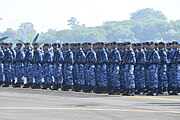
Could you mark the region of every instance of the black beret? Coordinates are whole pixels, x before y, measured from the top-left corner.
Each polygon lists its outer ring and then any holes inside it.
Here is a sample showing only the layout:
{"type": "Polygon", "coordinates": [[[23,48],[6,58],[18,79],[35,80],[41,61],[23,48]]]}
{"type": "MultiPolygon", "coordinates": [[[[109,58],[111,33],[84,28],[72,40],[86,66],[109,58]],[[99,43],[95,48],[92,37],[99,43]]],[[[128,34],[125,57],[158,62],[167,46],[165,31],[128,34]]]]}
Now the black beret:
{"type": "Polygon", "coordinates": [[[28,42],[26,42],[25,45],[30,45],[30,43],[28,42]]]}
{"type": "Polygon", "coordinates": [[[38,43],[34,43],[33,46],[38,45],[40,45],[38,43]]]}
{"type": "Polygon", "coordinates": [[[115,42],[112,42],[111,45],[117,45],[119,43],[115,42]]]}
{"type": "Polygon", "coordinates": [[[24,44],[20,43],[17,43],[16,46],[22,46],[24,44]]]}
{"type": "Polygon", "coordinates": [[[178,45],[178,42],[177,41],[173,41],[172,44],[174,44],[178,45]]]}
{"type": "Polygon", "coordinates": [[[61,45],[65,46],[69,46],[70,44],[68,43],[64,43],[61,45]]]}
{"type": "Polygon", "coordinates": [[[52,46],[57,46],[59,44],[57,43],[53,43],[52,46]]]}
{"type": "Polygon", "coordinates": [[[14,44],[10,42],[9,45],[13,45],[14,44]]]}
{"type": "Polygon", "coordinates": [[[137,46],[142,46],[142,43],[137,43],[137,46]]]}
{"type": "Polygon", "coordinates": [[[159,42],[159,45],[161,45],[165,46],[165,43],[163,42],[159,42]]]}
{"type": "Polygon", "coordinates": [[[9,43],[4,43],[4,45],[9,45],[9,43]]]}
{"type": "Polygon", "coordinates": [[[50,46],[50,44],[48,43],[46,43],[42,46],[50,46]]]}
{"type": "Polygon", "coordinates": [[[131,42],[126,42],[125,45],[131,45],[131,42]]]}

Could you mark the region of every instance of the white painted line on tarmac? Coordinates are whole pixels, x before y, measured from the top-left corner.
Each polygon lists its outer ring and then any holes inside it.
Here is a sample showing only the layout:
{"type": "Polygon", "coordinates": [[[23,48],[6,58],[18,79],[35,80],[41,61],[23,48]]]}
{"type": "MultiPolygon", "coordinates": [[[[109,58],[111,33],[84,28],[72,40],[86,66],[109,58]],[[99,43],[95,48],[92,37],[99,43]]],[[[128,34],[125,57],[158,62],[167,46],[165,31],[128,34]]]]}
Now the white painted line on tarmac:
{"type": "Polygon", "coordinates": [[[149,113],[169,113],[180,114],[180,111],[169,111],[153,110],[142,110],[126,109],[110,109],[94,108],[49,108],[45,107],[47,108],[43,107],[0,107],[0,110],[62,110],[77,111],[108,111],[123,112],[134,112],[149,113]]]}

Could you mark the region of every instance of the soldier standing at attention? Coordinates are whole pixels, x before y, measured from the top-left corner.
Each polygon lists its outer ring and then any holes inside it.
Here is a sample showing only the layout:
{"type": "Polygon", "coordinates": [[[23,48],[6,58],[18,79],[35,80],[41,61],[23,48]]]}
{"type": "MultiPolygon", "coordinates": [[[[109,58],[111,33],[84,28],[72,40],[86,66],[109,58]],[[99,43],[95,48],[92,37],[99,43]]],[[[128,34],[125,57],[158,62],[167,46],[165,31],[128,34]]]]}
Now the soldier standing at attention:
{"type": "Polygon", "coordinates": [[[49,46],[51,46],[47,43],[45,43],[43,49],[44,47],[43,56],[42,66],[43,70],[43,75],[44,81],[42,89],[46,89],[49,88],[50,90],[52,82],[53,79],[51,71],[52,65],[52,61],[53,57],[52,59],[52,54],[49,50],[49,46]]]}
{"type": "Polygon", "coordinates": [[[160,62],[160,57],[158,51],[155,50],[155,46],[153,42],[151,42],[149,46],[149,49],[147,57],[147,79],[148,91],[147,95],[151,95],[156,96],[158,93],[158,65],[160,62]]]}
{"type": "Polygon", "coordinates": [[[16,81],[17,82],[15,75],[15,71],[16,73],[15,68],[16,70],[15,62],[16,56],[17,44],[16,47],[13,49],[12,45],[14,44],[10,43],[9,43],[8,47],[11,52],[13,56],[12,68],[11,69],[12,79],[12,83],[13,85],[16,81]]]}
{"type": "Polygon", "coordinates": [[[87,92],[93,92],[95,91],[96,83],[95,69],[95,65],[97,61],[96,54],[94,50],[91,48],[93,47],[91,43],[87,43],[87,54],[86,56],[84,69],[85,71],[85,77],[86,87],[84,91],[87,92]]]}
{"type": "Polygon", "coordinates": [[[135,91],[139,94],[145,93],[146,87],[146,83],[145,85],[146,81],[145,83],[146,77],[146,73],[145,69],[146,61],[146,56],[144,50],[142,49],[142,45],[143,44],[139,43],[137,45],[137,56],[136,60],[135,73],[135,77],[136,81],[135,79],[136,90],[138,91],[135,91]]]}
{"type": "Polygon", "coordinates": [[[112,51],[110,55],[109,56],[109,81],[107,81],[111,83],[109,85],[110,89],[109,94],[120,94],[120,69],[121,57],[119,51],[117,49],[117,44],[116,42],[112,42],[111,45],[112,51]]]}
{"type": "Polygon", "coordinates": [[[26,76],[27,82],[28,83],[24,84],[23,88],[27,88],[32,87],[33,83],[33,69],[32,64],[33,54],[32,50],[30,46],[30,43],[26,42],[28,43],[25,43],[24,53],[25,53],[24,63],[24,67],[25,75],[24,74],[25,78],[26,76]]]}
{"type": "Polygon", "coordinates": [[[41,65],[43,57],[42,59],[42,53],[40,49],[39,48],[39,44],[38,43],[34,43],[33,58],[32,62],[33,66],[33,73],[34,77],[33,75],[35,81],[32,87],[34,89],[40,89],[41,88],[42,80],[42,69],[41,65]]]}
{"type": "Polygon", "coordinates": [[[4,53],[2,49],[2,45],[1,47],[2,43],[0,43],[0,86],[3,85],[3,81],[5,80],[4,73],[4,64],[3,66],[4,53]]]}
{"type": "Polygon", "coordinates": [[[21,43],[17,43],[16,46],[17,46],[16,51],[15,67],[15,77],[17,78],[17,82],[15,83],[13,87],[22,87],[20,86],[24,84],[24,77],[23,79],[24,75],[24,61],[25,55],[22,49],[23,44],[21,43]]]}
{"type": "Polygon", "coordinates": [[[168,90],[168,83],[167,70],[167,66],[168,62],[167,55],[166,47],[165,43],[161,42],[158,44],[158,46],[159,52],[158,50],[160,57],[160,64],[158,66],[158,78],[159,82],[158,80],[159,86],[159,93],[164,93],[166,92],[167,94],[168,90]]]}
{"type": "Polygon", "coordinates": [[[107,81],[107,72],[108,58],[107,54],[104,48],[105,46],[106,45],[102,42],[100,42],[99,45],[99,50],[97,52],[97,69],[96,67],[97,71],[96,69],[97,73],[97,89],[96,93],[107,93],[107,84],[108,86],[107,81]]]}
{"type": "Polygon", "coordinates": [[[52,90],[57,90],[62,88],[63,79],[62,70],[62,65],[64,61],[64,58],[62,52],[60,48],[58,48],[58,44],[56,43],[54,43],[52,44],[53,48],[53,69],[54,83],[52,87],[52,90]]]}
{"type": "Polygon", "coordinates": [[[4,56],[3,62],[4,66],[4,72],[5,80],[3,86],[4,87],[9,87],[11,85],[12,79],[12,70],[10,69],[12,69],[13,55],[11,51],[9,50],[8,46],[9,44],[8,43],[4,43],[4,50],[3,48],[4,56]]]}
{"type": "Polygon", "coordinates": [[[130,95],[130,96],[134,95],[135,85],[135,81],[134,70],[134,66],[136,62],[135,54],[132,49],[131,47],[132,47],[131,43],[129,42],[127,42],[126,45],[127,45],[126,54],[124,62],[125,62],[125,78],[126,90],[124,94],[125,95],[130,95]]]}
{"type": "Polygon", "coordinates": [[[81,46],[81,44],[79,43],[77,43],[75,44],[76,48],[76,52],[77,51],[75,56],[74,57],[74,74],[76,75],[74,79],[75,80],[74,91],[78,91],[78,92],[85,89],[85,83],[84,72],[84,68],[85,58],[86,58],[85,54],[82,49],[81,46]]]}
{"type": "Polygon", "coordinates": [[[69,90],[73,89],[73,66],[74,62],[73,57],[73,53],[70,49],[70,47],[69,43],[64,43],[63,46],[63,54],[64,58],[63,71],[63,79],[64,77],[63,85],[62,89],[65,90],[69,90]]]}

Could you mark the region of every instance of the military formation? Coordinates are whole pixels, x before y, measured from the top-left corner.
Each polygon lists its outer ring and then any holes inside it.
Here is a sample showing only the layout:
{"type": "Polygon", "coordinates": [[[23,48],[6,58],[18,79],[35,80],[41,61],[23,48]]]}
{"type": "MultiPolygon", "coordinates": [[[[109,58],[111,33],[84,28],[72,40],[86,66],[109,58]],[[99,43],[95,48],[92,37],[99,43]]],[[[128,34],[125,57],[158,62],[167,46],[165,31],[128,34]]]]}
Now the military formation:
{"type": "Polygon", "coordinates": [[[11,86],[15,88],[17,87],[37,89],[67,90],[72,90],[76,92],[93,92],[97,94],[106,93],[112,95],[116,94],[129,95],[142,94],[154,96],[160,94],[178,95],[180,92],[180,44],[175,41],[170,43],[165,43],[161,42],[157,43],[150,42],[142,43],[129,43],[131,42],[120,43],[114,42],[110,43],[98,42],[93,44],[88,42],[84,43],[65,43],[61,45],[60,43],[53,43],[52,45],[45,43],[41,48],[38,43],[34,43],[32,47],[28,42],[24,44],[18,42],[14,48],[12,43],[6,43],[0,44],[0,85],[3,87],[7,87],[11,86]]]}

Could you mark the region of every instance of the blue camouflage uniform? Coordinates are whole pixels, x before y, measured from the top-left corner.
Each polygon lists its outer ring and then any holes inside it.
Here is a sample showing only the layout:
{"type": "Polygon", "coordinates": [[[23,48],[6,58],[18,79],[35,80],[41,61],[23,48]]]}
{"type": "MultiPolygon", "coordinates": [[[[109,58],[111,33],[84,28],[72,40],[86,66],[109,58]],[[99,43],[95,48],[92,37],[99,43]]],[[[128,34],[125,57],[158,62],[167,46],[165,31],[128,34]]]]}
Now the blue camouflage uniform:
{"type": "Polygon", "coordinates": [[[114,48],[111,53],[109,57],[109,73],[110,77],[109,78],[110,86],[115,89],[113,89],[114,91],[112,92],[116,92],[115,88],[116,89],[118,90],[120,87],[120,69],[121,57],[119,51],[118,52],[117,48],[114,48]]]}
{"type": "Polygon", "coordinates": [[[33,74],[34,76],[33,77],[35,81],[36,82],[34,82],[36,86],[38,83],[38,85],[42,83],[42,69],[41,65],[43,58],[42,57],[42,53],[39,49],[35,49],[33,52],[33,57],[32,61],[33,65],[33,74]]]}
{"type": "Polygon", "coordinates": [[[87,87],[91,90],[94,90],[96,85],[96,80],[95,69],[95,65],[97,61],[96,54],[93,49],[91,49],[87,51],[87,53],[85,61],[85,79],[87,87]]]}
{"type": "Polygon", "coordinates": [[[73,76],[76,78],[74,78],[76,86],[78,90],[83,89],[83,88],[85,85],[84,67],[85,58],[86,58],[84,53],[82,49],[80,48],[77,52],[75,57],[74,55],[74,74],[77,76],[73,76]]]}
{"type": "Polygon", "coordinates": [[[26,49],[28,48],[24,49],[25,56],[24,61],[24,66],[25,76],[27,80],[27,84],[32,84],[33,82],[33,68],[32,63],[33,57],[33,53],[31,49],[26,49]]]}
{"type": "Polygon", "coordinates": [[[139,50],[138,49],[136,61],[135,72],[135,83],[137,92],[143,92],[146,87],[146,73],[145,69],[146,61],[146,57],[145,53],[143,49],[139,50]]]}
{"type": "Polygon", "coordinates": [[[4,53],[2,49],[0,47],[0,85],[2,85],[4,80],[5,80],[4,73],[4,64],[3,66],[4,53]]]}
{"type": "Polygon", "coordinates": [[[10,84],[12,79],[12,69],[11,71],[12,67],[13,57],[12,52],[7,48],[2,49],[4,50],[4,61],[3,59],[4,66],[4,70],[5,80],[5,84],[10,84]]]}
{"type": "Polygon", "coordinates": [[[124,76],[125,74],[124,78],[125,78],[126,89],[128,93],[130,92],[134,92],[131,90],[135,89],[135,81],[134,70],[134,66],[136,62],[135,54],[131,48],[126,50],[125,63],[125,71],[124,76]]]}
{"type": "Polygon", "coordinates": [[[125,78],[125,61],[126,51],[124,50],[119,50],[121,57],[122,60],[120,68],[120,87],[122,91],[120,92],[122,92],[126,89],[125,78]]]}
{"type": "Polygon", "coordinates": [[[178,49],[173,49],[171,53],[172,55],[172,57],[170,63],[170,81],[172,88],[173,89],[174,89],[177,93],[179,88],[180,90],[180,50],[178,49]]]}
{"type": "Polygon", "coordinates": [[[159,82],[158,80],[160,90],[163,90],[164,92],[168,90],[164,90],[168,88],[168,84],[167,69],[168,60],[167,57],[167,53],[165,49],[163,48],[159,50],[158,53],[159,51],[160,60],[160,64],[158,66],[158,76],[159,82]]]}
{"type": "Polygon", "coordinates": [[[55,85],[62,85],[63,81],[62,67],[63,61],[64,63],[64,58],[61,50],[57,49],[58,50],[54,50],[53,53],[53,73],[55,85]]]}
{"type": "Polygon", "coordinates": [[[69,48],[68,50],[64,49],[63,52],[64,59],[63,70],[63,76],[64,74],[63,79],[64,77],[63,85],[64,89],[71,89],[73,85],[73,63],[74,65],[73,54],[72,52],[69,48]]]}
{"type": "Polygon", "coordinates": [[[107,79],[107,68],[108,60],[107,53],[106,53],[104,48],[102,48],[98,50],[97,53],[97,69],[96,67],[97,71],[96,69],[97,73],[97,86],[100,88],[98,88],[101,92],[101,89],[104,93],[106,91],[107,87],[108,84],[106,83],[108,82],[107,79]]]}
{"type": "Polygon", "coordinates": [[[22,51],[23,50],[18,48],[16,51],[15,67],[15,76],[17,79],[17,84],[23,84],[24,82],[24,77],[23,79],[24,75],[24,64],[23,64],[25,56],[24,52],[22,51]]]}
{"type": "Polygon", "coordinates": [[[42,72],[44,80],[44,84],[45,86],[43,87],[47,87],[50,88],[50,84],[52,83],[53,78],[51,69],[52,67],[53,56],[51,52],[48,50],[44,50],[43,53],[42,69],[43,73],[42,72]]]}
{"type": "Polygon", "coordinates": [[[151,92],[156,89],[158,88],[158,65],[160,62],[160,57],[158,52],[154,49],[152,50],[148,50],[147,61],[147,74],[146,72],[147,76],[147,87],[151,92]]]}
{"type": "Polygon", "coordinates": [[[10,52],[11,51],[13,58],[12,66],[11,70],[12,78],[13,82],[12,80],[13,84],[15,81],[15,77],[16,79],[15,75],[15,71],[16,67],[15,64],[16,54],[16,50],[12,49],[14,48],[9,48],[10,52]]]}

